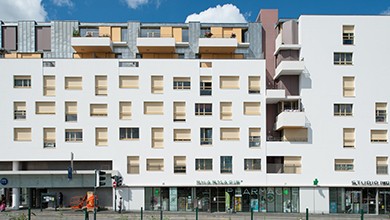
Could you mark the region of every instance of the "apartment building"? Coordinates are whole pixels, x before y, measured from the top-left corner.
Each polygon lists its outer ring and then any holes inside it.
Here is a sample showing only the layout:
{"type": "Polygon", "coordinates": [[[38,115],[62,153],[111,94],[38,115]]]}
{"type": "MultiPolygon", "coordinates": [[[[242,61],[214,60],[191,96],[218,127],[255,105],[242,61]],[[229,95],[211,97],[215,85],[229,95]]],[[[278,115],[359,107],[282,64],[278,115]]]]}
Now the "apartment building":
{"type": "Polygon", "coordinates": [[[385,28],[390,18],[385,16],[337,16],[303,15],[293,20],[279,19],[277,10],[262,10],[256,22],[241,24],[171,23],[85,23],[77,21],[57,21],[38,23],[33,21],[1,22],[0,68],[3,74],[0,83],[3,112],[1,119],[0,192],[6,195],[10,207],[28,206],[39,207],[42,195],[63,192],[65,207],[95,188],[95,170],[105,170],[107,174],[106,185],[97,188],[99,205],[114,208],[122,197],[124,210],[156,210],[221,212],[304,212],[307,206],[314,213],[356,213],[361,209],[370,214],[384,214],[390,211],[390,183],[388,172],[387,107],[389,90],[383,77],[387,73],[386,44],[375,43],[390,37],[390,31],[385,28]],[[122,176],[123,186],[114,188],[110,176],[122,176]],[[70,177],[68,167],[73,167],[70,177]]]}

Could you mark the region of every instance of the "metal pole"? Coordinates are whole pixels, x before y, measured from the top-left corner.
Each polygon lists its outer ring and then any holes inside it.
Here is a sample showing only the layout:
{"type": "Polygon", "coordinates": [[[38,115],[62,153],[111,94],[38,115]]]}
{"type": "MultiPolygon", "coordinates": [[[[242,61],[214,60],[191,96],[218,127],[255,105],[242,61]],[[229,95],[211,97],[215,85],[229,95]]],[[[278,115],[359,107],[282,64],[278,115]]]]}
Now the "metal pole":
{"type": "Polygon", "coordinates": [[[83,209],[84,213],[84,220],[89,220],[89,215],[87,209],[83,209]]]}
{"type": "Polygon", "coordinates": [[[141,214],[140,212],[141,216],[141,220],[143,220],[143,207],[141,207],[141,214]]]}
{"type": "Polygon", "coordinates": [[[28,220],[31,220],[31,209],[32,208],[28,207],[28,220]]]}
{"type": "Polygon", "coordinates": [[[198,220],[198,207],[196,207],[196,220],[198,220]]]}
{"type": "Polygon", "coordinates": [[[363,220],[364,220],[364,212],[362,208],[360,211],[361,214],[360,219],[363,220]]]}
{"type": "Polygon", "coordinates": [[[306,220],[309,220],[309,210],[310,209],[306,208],[306,220]]]}
{"type": "Polygon", "coordinates": [[[163,211],[161,207],[160,214],[160,220],[163,220],[163,211]]]}
{"type": "Polygon", "coordinates": [[[114,188],[114,195],[115,193],[114,202],[114,210],[116,213],[117,210],[117,206],[116,208],[117,204],[117,201],[116,188],[114,188]]]}
{"type": "Polygon", "coordinates": [[[95,178],[94,192],[93,197],[94,195],[94,220],[97,220],[96,215],[97,210],[96,209],[96,190],[97,182],[98,180],[96,179],[97,173],[99,171],[95,170],[95,174],[94,178],[95,176],[94,180],[95,178]]]}
{"type": "Polygon", "coordinates": [[[253,214],[254,216],[253,209],[253,208],[251,208],[251,220],[253,220],[253,214]]]}

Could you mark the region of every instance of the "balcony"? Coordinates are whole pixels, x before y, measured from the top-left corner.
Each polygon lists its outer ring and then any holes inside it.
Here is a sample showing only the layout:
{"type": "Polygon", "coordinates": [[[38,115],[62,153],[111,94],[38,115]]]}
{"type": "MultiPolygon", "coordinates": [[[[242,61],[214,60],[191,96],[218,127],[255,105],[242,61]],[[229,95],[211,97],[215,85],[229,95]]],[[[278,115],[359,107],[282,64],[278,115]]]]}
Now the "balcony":
{"type": "Polygon", "coordinates": [[[279,51],[284,50],[299,50],[301,49],[301,45],[297,44],[286,44],[284,41],[283,43],[282,34],[281,32],[277,37],[275,41],[275,55],[279,53],[279,51]]]}
{"type": "Polygon", "coordinates": [[[279,130],[285,128],[304,128],[306,124],[305,113],[300,111],[301,110],[287,110],[282,112],[277,116],[275,126],[275,130],[279,130]]]}
{"type": "Polygon", "coordinates": [[[289,75],[300,75],[304,70],[304,62],[302,61],[297,61],[287,60],[283,60],[285,61],[281,61],[279,65],[277,66],[274,78],[275,79],[279,78],[280,76],[289,75]]]}
{"type": "Polygon", "coordinates": [[[283,99],[287,98],[286,97],[286,93],[285,89],[267,89],[266,92],[267,104],[273,104],[277,103],[283,99]]]}
{"type": "Polygon", "coordinates": [[[138,37],[136,43],[138,49],[140,54],[147,53],[148,53],[170,54],[175,53],[175,38],[171,37],[167,38],[157,37],[138,37]]]}
{"type": "Polygon", "coordinates": [[[285,174],[299,174],[301,171],[301,165],[299,164],[285,164],[269,163],[271,164],[267,164],[267,173],[270,174],[284,173],[285,174]]]}
{"type": "Polygon", "coordinates": [[[112,40],[108,37],[72,37],[71,40],[71,45],[76,52],[79,53],[87,53],[100,52],[104,53],[111,52],[113,51],[112,40]]]}
{"type": "Polygon", "coordinates": [[[211,53],[216,54],[214,53],[223,54],[229,54],[234,53],[238,45],[237,40],[238,39],[232,38],[200,38],[199,41],[199,53],[202,54],[209,54],[211,53]]]}

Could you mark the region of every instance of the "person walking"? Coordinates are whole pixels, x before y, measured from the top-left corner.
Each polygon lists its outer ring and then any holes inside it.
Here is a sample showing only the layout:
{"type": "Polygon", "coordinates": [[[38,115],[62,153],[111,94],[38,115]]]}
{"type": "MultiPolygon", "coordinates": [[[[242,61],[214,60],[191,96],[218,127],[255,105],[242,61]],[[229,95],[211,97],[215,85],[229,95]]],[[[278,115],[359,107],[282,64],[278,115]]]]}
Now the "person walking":
{"type": "Polygon", "coordinates": [[[63,196],[62,192],[59,192],[58,200],[59,202],[59,207],[62,208],[63,206],[63,196]]]}
{"type": "Polygon", "coordinates": [[[6,199],[4,193],[1,197],[0,204],[0,212],[4,212],[6,207],[6,199]]]}

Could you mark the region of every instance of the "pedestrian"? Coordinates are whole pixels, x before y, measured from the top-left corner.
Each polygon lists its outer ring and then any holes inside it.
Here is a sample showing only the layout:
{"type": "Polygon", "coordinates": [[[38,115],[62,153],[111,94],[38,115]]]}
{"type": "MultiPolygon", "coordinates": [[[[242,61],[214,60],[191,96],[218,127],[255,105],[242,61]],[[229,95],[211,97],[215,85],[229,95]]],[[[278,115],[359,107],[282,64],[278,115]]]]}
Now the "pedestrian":
{"type": "Polygon", "coordinates": [[[62,208],[63,206],[63,196],[62,192],[59,192],[58,201],[59,199],[59,207],[62,208]]]}
{"type": "Polygon", "coordinates": [[[0,212],[4,212],[6,207],[6,199],[4,193],[1,197],[0,204],[0,212]]]}

